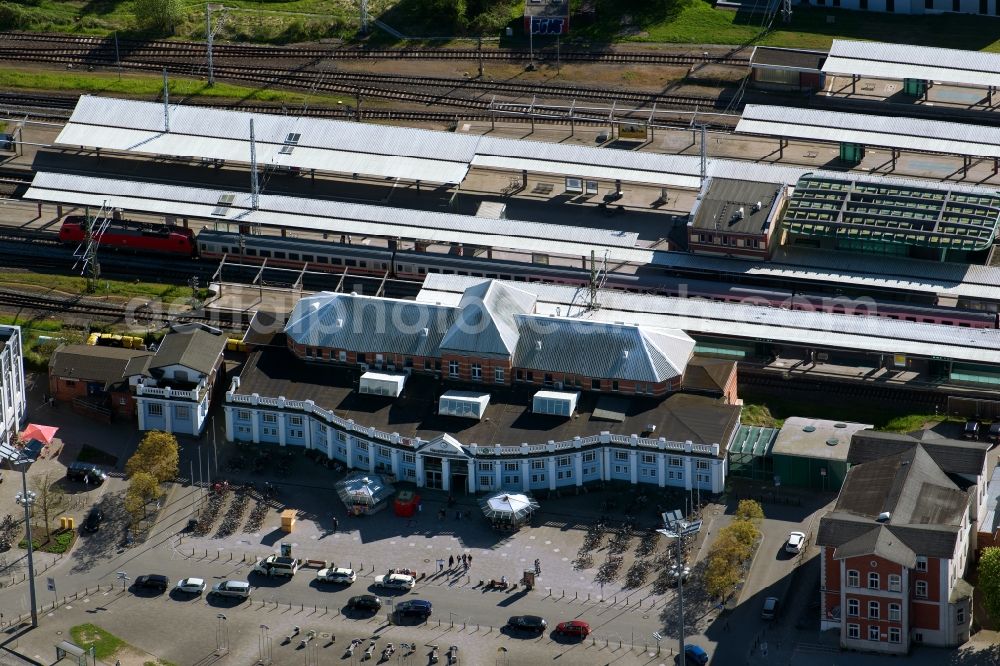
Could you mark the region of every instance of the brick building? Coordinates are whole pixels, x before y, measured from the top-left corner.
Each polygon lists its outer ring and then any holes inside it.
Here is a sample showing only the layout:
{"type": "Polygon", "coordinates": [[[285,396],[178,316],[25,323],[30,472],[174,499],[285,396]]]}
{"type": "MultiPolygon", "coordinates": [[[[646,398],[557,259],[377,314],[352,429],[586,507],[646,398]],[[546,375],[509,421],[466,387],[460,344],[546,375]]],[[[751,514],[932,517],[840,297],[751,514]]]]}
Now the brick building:
{"type": "Polygon", "coordinates": [[[78,412],[109,417],[113,414],[118,416],[133,417],[135,413],[135,400],[127,380],[127,368],[130,363],[142,363],[142,359],[153,355],[150,351],[106,346],[80,345],[64,345],[56,349],[49,362],[49,395],[62,402],[71,403],[78,412]]]}
{"type": "Polygon", "coordinates": [[[957,647],[968,640],[971,628],[972,587],[963,580],[974,532],[974,513],[979,491],[977,482],[962,488],[954,473],[948,474],[937,461],[947,459],[949,450],[938,444],[935,456],[917,439],[891,435],[883,440],[880,433],[856,432],[849,457],[857,462],[848,473],[834,509],[822,518],[816,543],[821,549],[821,629],[839,629],[841,647],[905,655],[913,643],[957,647]]]}
{"type": "Polygon", "coordinates": [[[535,315],[535,296],[513,286],[485,280],[468,288],[455,306],[328,293],[304,298],[296,305],[281,336],[254,351],[226,394],[226,429],[228,439],[317,449],[350,467],[383,473],[427,487],[470,493],[495,489],[548,490],[613,480],[710,493],[723,491],[728,446],[739,426],[739,407],[725,402],[735,398],[735,364],[730,361],[701,365],[691,380],[705,396],[680,393],[695,343],[679,330],[535,315]]]}
{"type": "Polygon", "coordinates": [[[712,178],[705,181],[689,216],[687,227],[688,250],[697,253],[756,259],[769,259],[776,238],[777,216],[786,198],[784,186],[771,183],[762,183],[721,178],[712,178]]]}

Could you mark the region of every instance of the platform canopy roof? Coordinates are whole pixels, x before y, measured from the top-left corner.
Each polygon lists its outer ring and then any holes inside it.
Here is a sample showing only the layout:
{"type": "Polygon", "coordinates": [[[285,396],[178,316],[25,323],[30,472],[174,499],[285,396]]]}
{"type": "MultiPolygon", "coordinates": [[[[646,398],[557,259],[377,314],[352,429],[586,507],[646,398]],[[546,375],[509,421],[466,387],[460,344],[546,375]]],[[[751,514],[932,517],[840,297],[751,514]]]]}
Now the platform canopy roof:
{"type": "Polygon", "coordinates": [[[613,261],[649,262],[654,252],[634,247],[638,237],[636,233],[510,220],[498,220],[446,213],[431,212],[280,195],[260,194],[257,208],[252,210],[250,194],[207,188],[49,172],[37,172],[24,198],[39,201],[90,206],[96,210],[103,206],[139,212],[213,220],[228,223],[389,238],[397,238],[490,247],[526,252],[588,258],[592,251],[613,261]]]}
{"type": "Polygon", "coordinates": [[[834,39],[822,71],[831,74],[851,74],[866,78],[931,80],[944,83],[983,87],[1000,87],[1000,54],[899,44],[834,39]]]}
{"type": "Polygon", "coordinates": [[[992,246],[1000,221],[1000,195],[978,195],[927,187],[899,187],[882,182],[844,176],[839,178],[822,177],[806,174],[797,183],[783,215],[782,226],[792,234],[836,238],[869,243],[931,247],[943,250],[979,251],[992,246]]]}
{"type": "MultiPolygon", "coordinates": [[[[896,354],[1000,365],[1000,330],[927,324],[879,317],[787,310],[780,308],[696,299],[636,294],[612,290],[601,290],[597,296],[598,309],[590,309],[584,288],[542,283],[517,283],[517,287],[537,295],[536,313],[540,316],[559,313],[563,317],[606,322],[623,321],[628,324],[681,330],[697,339],[699,334],[758,342],[771,341],[786,344],[877,353],[896,354]]],[[[453,275],[429,274],[417,299],[424,302],[448,302],[480,278],[453,275]]]]}
{"type": "Polygon", "coordinates": [[[735,130],[740,133],[799,139],[852,143],[911,151],[994,158],[1000,157],[1000,128],[980,126],[961,123],[888,116],[873,116],[862,114],[810,109],[748,104],[735,130]]]}
{"type": "Polygon", "coordinates": [[[257,164],[340,173],[347,173],[425,182],[456,184],[465,178],[479,137],[419,129],[284,115],[264,114],[190,105],[170,105],[169,110],[169,131],[166,130],[163,104],[85,95],[80,98],[69,121],[56,139],[56,144],[177,157],[251,163],[250,124],[252,118],[257,164]]]}

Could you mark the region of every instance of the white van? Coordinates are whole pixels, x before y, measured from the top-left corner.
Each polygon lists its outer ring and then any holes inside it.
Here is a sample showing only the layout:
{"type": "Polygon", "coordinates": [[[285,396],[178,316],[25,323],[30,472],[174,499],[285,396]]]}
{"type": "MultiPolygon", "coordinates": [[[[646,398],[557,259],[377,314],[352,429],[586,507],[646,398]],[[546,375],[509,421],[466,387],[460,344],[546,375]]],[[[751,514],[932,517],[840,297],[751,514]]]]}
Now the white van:
{"type": "Polygon", "coordinates": [[[243,599],[249,598],[251,593],[251,587],[249,583],[245,581],[228,580],[215,584],[209,594],[210,596],[229,597],[233,597],[243,599]]]}
{"type": "Polygon", "coordinates": [[[270,576],[284,576],[291,577],[295,574],[299,567],[299,561],[294,558],[272,555],[262,560],[257,562],[254,568],[254,572],[270,576]]]}

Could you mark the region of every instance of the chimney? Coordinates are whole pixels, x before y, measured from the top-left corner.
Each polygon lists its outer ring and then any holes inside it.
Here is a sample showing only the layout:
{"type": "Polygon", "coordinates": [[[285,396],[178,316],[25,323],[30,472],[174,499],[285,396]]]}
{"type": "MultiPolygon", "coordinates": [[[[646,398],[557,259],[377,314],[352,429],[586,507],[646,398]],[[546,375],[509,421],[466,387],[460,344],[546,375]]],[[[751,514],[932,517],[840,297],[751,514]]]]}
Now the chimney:
{"type": "Polygon", "coordinates": [[[543,341],[539,340],[537,341],[536,342],[536,350],[541,350],[542,348],[542,342],[543,341]]]}
{"type": "Polygon", "coordinates": [[[336,326],[341,329],[344,325],[344,319],[339,317],[336,321],[336,326]]]}
{"type": "Polygon", "coordinates": [[[624,350],[623,353],[623,359],[628,359],[629,355],[629,351],[628,350],[624,350]]]}
{"type": "Polygon", "coordinates": [[[427,337],[429,334],[429,329],[425,327],[421,329],[421,334],[420,332],[421,337],[427,337]]]}
{"type": "Polygon", "coordinates": [[[752,208],[752,213],[756,213],[762,209],[762,202],[758,201],[757,201],[752,208]]]}

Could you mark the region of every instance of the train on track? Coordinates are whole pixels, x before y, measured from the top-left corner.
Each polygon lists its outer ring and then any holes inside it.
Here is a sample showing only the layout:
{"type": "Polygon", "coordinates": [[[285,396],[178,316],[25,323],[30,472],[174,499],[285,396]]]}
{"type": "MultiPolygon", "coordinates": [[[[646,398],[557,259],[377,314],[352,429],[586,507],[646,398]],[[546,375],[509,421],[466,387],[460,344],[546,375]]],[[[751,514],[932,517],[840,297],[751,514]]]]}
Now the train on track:
{"type": "MultiPolygon", "coordinates": [[[[247,234],[203,229],[196,234],[184,227],[118,221],[112,223],[100,238],[101,245],[121,250],[216,261],[226,260],[233,262],[299,270],[307,266],[309,271],[381,277],[403,280],[422,280],[429,272],[526,282],[543,282],[584,287],[591,284],[592,274],[588,269],[507,260],[477,255],[466,255],[399,249],[392,244],[385,248],[323,240],[247,234]]],[[[829,313],[877,316],[900,320],[977,328],[1000,328],[1000,315],[994,313],[862,299],[808,295],[791,290],[764,288],[674,276],[648,267],[640,267],[635,273],[611,272],[600,277],[603,287],[637,293],[708,299],[723,302],[770,306],[794,310],[824,311],[829,313]]],[[[83,216],[68,216],[64,221],[59,236],[64,243],[80,243],[83,238],[83,216]]]]}
{"type": "MultiPolygon", "coordinates": [[[[159,254],[191,257],[196,255],[195,236],[191,229],[173,225],[146,224],[127,220],[113,220],[99,235],[99,245],[118,249],[159,254]]],[[[86,235],[84,216],[67,216],[60,228],[59,238],[61,242],[79,244],[85,241],[86,235]]]]}

